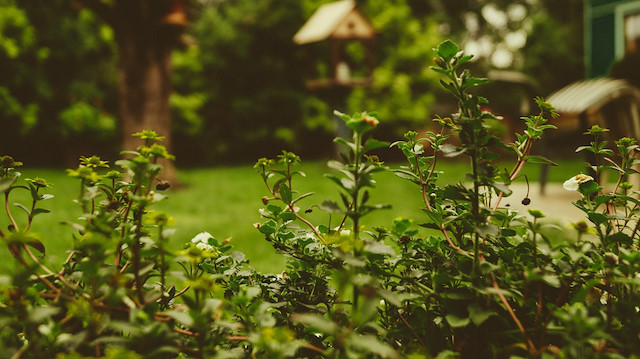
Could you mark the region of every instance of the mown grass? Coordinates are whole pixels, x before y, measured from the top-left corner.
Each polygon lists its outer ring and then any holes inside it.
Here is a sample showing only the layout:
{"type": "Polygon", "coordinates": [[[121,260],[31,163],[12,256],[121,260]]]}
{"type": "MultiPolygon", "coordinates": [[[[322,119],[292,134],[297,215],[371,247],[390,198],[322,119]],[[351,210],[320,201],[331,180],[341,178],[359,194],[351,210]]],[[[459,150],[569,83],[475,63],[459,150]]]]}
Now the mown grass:
{"type": "MultiPolygon", "coordinates": [[[[197,233],[207,231],[217,238],[222,240],[230,237],[235,248],[245,253],[254,267],[265,272],[280,272],[284,267],[284,260],[254,227],[254,223],[261,221],[258,211],[263,205],[261,199],[267,193],[260,177],[253,169],[250,163],[238,166],[181,170],[179,175],[184,187],[176,191],[166,191],[167,199],[157,204],[154,209],[166,212],[175,218],[175,234],[170,241],[172,249],[179,249],[197,233]]],[[[54,186],[48,191],[56,197],[41,203],[43,207],[52,212],[36,217],[31,231],[38,234],[47,248],[46,263],[58,269],[71,247],[74,230],[61,222],[76,221],[81,214],[79,206],[73,202],[79,191],[78,181],[68,177],[63,169],[34,169],[24,168],[22,177],[43,177],[54,186]]],[[[362,220],[366,226],[380,225],[388,227],[396,217],[412,218],[418,223],[423,219],[421,212],[421,194],[416,186],[389,173],[381,173],[376,177],[377,185],[371,192],[371,203],[387,203],[392,205],[392,209],[375,212],[362,220]]],[[[314,195],[299,202],[300,208],[305,209],[326,200],[340,201],[337,186],[322,175],[328,170],[324,161],[302,163],[299,169],[306,173],[306,177],[298,177],[293,188],[301,193],[314,192],[314,195]]],[[[452,183],[463,181],[468,170],[466,162],[443,162],[439,167],[442,183],[452,183]]],[[[583,170],[583,163],[575,160],[560,161],[558,168],[552,168],[549,173],[551,182],[560,182],[583,170]]],[[[0,249],[0,271],[10,270],[13,260],[3,245],[0,249]]],[[[326,213],[316,210],[308,215],[315,224],[327,224],[329,219],[326,213]]],[[[524,170],[531,183],[539,178],[539,166],[532,165],[524,170]]],[[[11,198],[9,203],[28,200],[28,194],[23,190],[19,195],[11,198]]],[[[3,209],[0,213],[0,226],[7,229],[8,219],[3,209]]],[[[15,217],[24,220],[20,209],[11,205],[15,217]]],[[[332,218],[332,227],[338,224],[339,218],[332,218]]],[[[395,168],[399,165],[389,165],[395,168]]]]}

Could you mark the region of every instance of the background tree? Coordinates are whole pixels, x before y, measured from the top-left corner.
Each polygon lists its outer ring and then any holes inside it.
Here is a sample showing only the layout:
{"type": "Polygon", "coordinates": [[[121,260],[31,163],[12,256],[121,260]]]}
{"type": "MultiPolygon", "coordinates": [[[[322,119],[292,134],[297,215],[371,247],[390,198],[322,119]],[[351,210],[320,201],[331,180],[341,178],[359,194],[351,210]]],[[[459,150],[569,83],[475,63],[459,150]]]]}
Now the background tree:
{"type": "MultiPolygon", "coordinates": [[[[153,129],[165,138],[165,144],[171,153],[171,114],[169,100],[171,92],[171,53],[179,43],[186,23],[185,2],[181,0],[118,0],[106,2],[99,0],[80,0],[80,3],[96,13],[113,29],[115,42],[118,50],[118,88],[120,128],[122,139],[122,148],[135,148],[142,142],[131,134],[146,129],[153,129]]],[[[171,163],[166,162],[164,175],[169,181],[176,180],[175,168],[171,163]]]]}
{"type": "Polygon", "coordinates": [[[115,137],[116,124],[113,115],[116,109],[113,32],[89,11],[72,7],[68,0],[50,0],[45,7],[38,2],[7,0],[0,2],[0,67],[2,71],[0,82],[0,116],[2,127],[0,134],[0,152],[11,153],[20,158],[36,164],[61,164],[61,159],[71,159],[77,164],[78,156],[99,150],[108,153],[116,152],[112,142],[115,137]],[[82,138],[89,138],[92,148],[83,148],[82,138]]]}
{"type": "MultiPolygon", "coordinates": [[[[25,158],[32,151],[40,163],[59,163],[65,143],[78,143],[83,137],[109,148],[115,157],[120,136],[126,141],[137,140],[129,135],[143,127],[154,128],[169,140],[180,165],[194,164],[205,165],[254,160],[257,156],[274,155],[283,147],[307,157],[327,156],[333,151],[325,145],[333,134],[332,105],[304,87],[304,67],[308,58],[291,40],[295,33],[319,6],[332,0],[233,0],[189,0],[182,11],[174,0],[49,0],[46,7],[32,0],[5,0],[0,2],[0,63],[4,72],[0,82],[0,113],[4,130],[0,132],[0,150],[25,158]],[[184,28],[184,11],[189,14],[190,26],[184,28]],[[170,131],[168,118],[174,118],[170,131]],[[121,117],[116,131],[116,116],[121,117]]],[[[537,88],[534,95],[544,95],[582,77],[582,41],[582,1],[568,0],[560,8],[551,0],[369,0],[357,2],[361,11],[376,28],[374,81],[372,87],[354,89],[344,99],[346,113],[367,109],[379,113],[385,133],[394,138],[406,128],[419,130],[429,125],[432,114],[450,112],[434,77],[428,69],[434,45],[447,36],[488,60],[498,47],[508,50],[511,62],[475,61],[473,71],[485,77],[491,69],[514,70],[527,74],[537,88]],[[503,26],[491,19],[491,13],[507,17],[503,26]],[[473,50],[473,44],[489,45],[487,52],[473,50]]],[[[534,97],[515,91],[499,91],[504,84],[493,82],[484,91],[495,108],[506,95],[534,97]]],[[[363,56],[363,48],[348,46],[346,54],[356,59],[363,56]]],[[[327,67],[322,53],[314,65],[327,67]]],[[[518,103],[510,98],[504,103],[518,103]]]]}
{"type": "MultiPolygon", "coordinates": [[[[172,98],[175,105],[177,150],[178,158],[185,158],[181,151],[198,153],[197,161],[253,160],[261,151],[275,154],[283,147],[305,156],[327,156],[332,150],[323,145],[331,138],[334,124],[331,114],[333,108],[320,95],[305,88],[305,66],[326,67],[329,50],[320,48],[312,55],[292,43],[292,37],[319,6],[330,1],[304,0],[261,1],[238,0],[208,3],[199,8],[189,33],[196,41],[191,47],[174,54],[176,92],[172,98]]],[[[375,45],[376,70],[373,87],[355,89],[343,99],[349,113],[365,108],[378,111],[391,137],[409,126],[422,126],[429,121],[430,106],[434,104],[437,81],[428,70],[432,49],[441,39],[434,16],[415,16],[407,0],[362,2],[360,9],[374,25],[378,34],[375,45]]],[[[348,57],[357,59],[364,56],[364,48],[356,46],[347,46],[348,57]]]]}

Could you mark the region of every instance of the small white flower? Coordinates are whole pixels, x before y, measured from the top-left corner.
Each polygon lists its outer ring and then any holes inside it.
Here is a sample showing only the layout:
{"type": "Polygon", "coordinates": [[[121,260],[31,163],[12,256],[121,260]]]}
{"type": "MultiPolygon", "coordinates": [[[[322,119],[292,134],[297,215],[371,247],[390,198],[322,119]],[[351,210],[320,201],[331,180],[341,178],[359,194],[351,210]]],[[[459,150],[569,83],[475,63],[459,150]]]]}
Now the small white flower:
{"type": "Polygon", "coordinates": [[[567,180],[563,183],[563,188],[566,190],[573,191],[577,191],[579,188],[580,184],[590,181],[594,181],[594,178],[588,175],[583,174],[579,174],[567,180]]]}
{"type": "Polygon", "coordinates": [[[333,231],[340,235],[342,237],[347,237],[351,236],[351,230],[347,229],[342,229],[338,226],[339,227],[335,227],[333,231]]]}
{"type": "Polygon", "coordinates": [[[202,232],[198,234],[190,241],[195,244],[200,243],[202,243],[207,244],[210,237],[211,239],[212,237],[212,235],[207,232],[202,232]]]}
{"type": "Polygon", "coordinates": [[[196,248],[201,249],[199,250],[213,252],[214,250],[213,246],[207,244],[202,242],[196,244],[196,248]]]}

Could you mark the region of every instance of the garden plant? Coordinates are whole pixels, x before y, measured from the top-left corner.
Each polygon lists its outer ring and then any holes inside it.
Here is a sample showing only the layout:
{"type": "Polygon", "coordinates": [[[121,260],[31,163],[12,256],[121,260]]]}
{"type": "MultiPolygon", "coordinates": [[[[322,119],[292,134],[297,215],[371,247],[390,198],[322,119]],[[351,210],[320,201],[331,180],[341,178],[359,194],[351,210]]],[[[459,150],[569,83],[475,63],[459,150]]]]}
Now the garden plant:
{"type": "Polygon", "coordinates": [[[254,167],[265,183],[261,221],[254,226],[287,260],[286,269],[278,275],[255,272],[246,258],[226,241],[204,232],[198,234],[179,251],[168,250],[173,218],[168,214],[152,210],[170,184],[162,180],[159,159],[172,159],[153,130],[134,134],[146,142],[113,165],[96,156],[82,157],[80,166],[67,172],[79,181],[79,219],[65,223],[76,230],[66,261],[53,268],[43,263],[48,239],[30,233],[31,222],[45,213],[51,185],[41,178],[21,179],[18,169],[23,165],[8,155],[0,157],[0,191],[4,196],[4,214],[12,225],[0,229],[0,235],[15,260],[15,270],[0,277],[0,354],[12,358],[278,358],[282,357],[331,358],[441,358],[542,357],[549,358],[632,357],[640,352],[640,307],[639,200],[630,180],[635,174],[637,141],[625,137],[611,144],[605,140],[606,129],[595,126],[586,131],[593,141],[577,150],[592,152],[591,174],[576,174],[564,183],[565,188],[582,194],[574,204],[585,213],[585,221],[579,222],[560,239],[550,237],[543,228],[550,225],[536,209],[520,214],[502,203],[527,163],[553,163],[532,153],[533,143],[541,138],[556,115],[551,105],[538,97],[539,113],[522,119],[526,129],[508,145],[489,131],[486,121],[497,117],[484,110],[487,100],[468,91],[486,81],[472,76],[464,67],[472,57],[463,53],[451,40],[437,46],[432,69],[442,75],[441,85],[456,98],[460,110],[452,116],[434,119],[440,132],[408,132],[403,139],[391,144],[371,137],[379,121],[375,113],[337,114],[352,132],[352,137],[335,139],[345,150],[340,160],[329,161],[328,180],[336,183],[338,199],[316,199],[297,185],[299,156],[286,150],[276,159],[259,158],[254,167]],[[376,173],[393,170],[399,181],[412,181],[423,203],[412,219],[395,217],[390,206],[375,203],[376,173]],[[438,161],[462,156],[469,165],[467,177],[454,184],[439,183],[438,161]],[[405,155],[406,165],[388,169],[375,150],[391,146],[405,155]],[[360,219],[377,210],[389,212],[389,222],[365,228],[360,219]],[[30,192],[30,203],[11,203],[16,191],[30,192]],[[612,186],[600,182],[604,172],[617,176],[612,186]],[[514,158],[513,168],[499,168],[498,159],[514,158]]]}

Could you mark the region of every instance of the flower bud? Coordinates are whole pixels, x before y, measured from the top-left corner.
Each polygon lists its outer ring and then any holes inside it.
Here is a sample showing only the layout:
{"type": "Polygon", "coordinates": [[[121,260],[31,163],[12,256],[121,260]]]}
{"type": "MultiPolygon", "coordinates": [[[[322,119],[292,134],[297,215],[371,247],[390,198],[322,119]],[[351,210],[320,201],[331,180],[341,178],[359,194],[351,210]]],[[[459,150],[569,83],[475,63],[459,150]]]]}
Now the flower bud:
{"type": "Polygon", "coordinates": [[[170,187],[170,183],[167,181],[161,180],[156,186],[156,190],[161,191],[163,191],[169,188],[170,187]]]}
{"type": "Polygon", "coordinates": [[[614,265],[618,264],[618,256],[615,254],[611,252],[607,252],[606,254],[605,252],[604,258],[605,262],[610,265],[614,265]]]}

